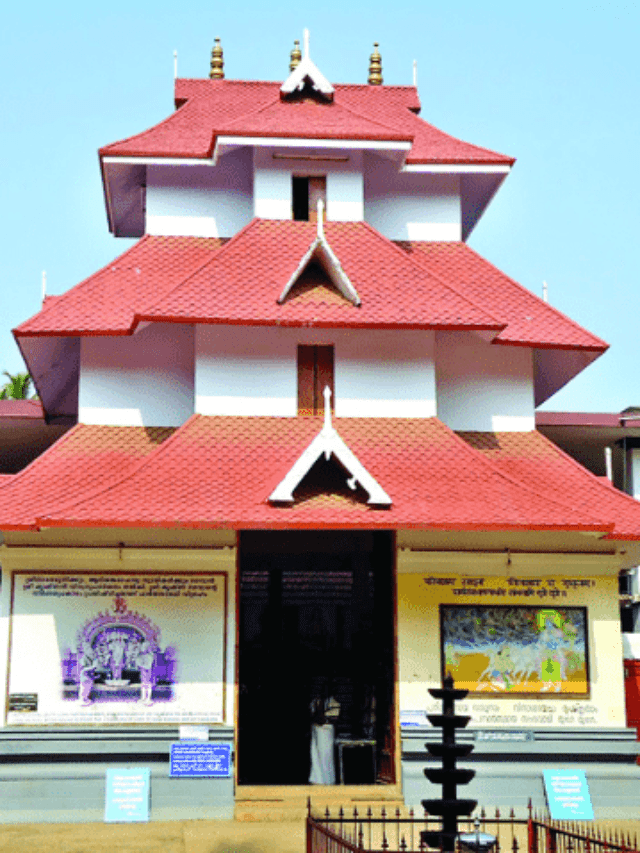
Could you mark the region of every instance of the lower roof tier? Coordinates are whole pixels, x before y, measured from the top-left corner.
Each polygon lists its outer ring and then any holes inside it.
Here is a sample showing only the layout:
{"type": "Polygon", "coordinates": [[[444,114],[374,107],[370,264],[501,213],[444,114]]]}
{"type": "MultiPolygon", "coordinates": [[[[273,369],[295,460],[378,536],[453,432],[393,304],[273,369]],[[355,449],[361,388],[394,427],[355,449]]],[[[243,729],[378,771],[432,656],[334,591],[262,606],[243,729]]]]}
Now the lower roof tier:
{"type": "Polygon", "coordinates": [[[270,497],[323,428],[322,418],[219,417],[195,415],[177,430],[78,425],[19,474],[0,480],[0,530],[33,530],[56,527],[105,527],[195,529],[276,529],[319,528],[520,531],[585,531],[611,539],[640,540],[640,504],[593,476],[538,433],[454,433],[437,419],[334,419],[333,425],[346,446],[391,499],[387,508],[367,503],[368,496],[361,485],[348,484],[349,476],[336,457],[321,455],[299,482],[290,504],[275,504],[270,497]]]}

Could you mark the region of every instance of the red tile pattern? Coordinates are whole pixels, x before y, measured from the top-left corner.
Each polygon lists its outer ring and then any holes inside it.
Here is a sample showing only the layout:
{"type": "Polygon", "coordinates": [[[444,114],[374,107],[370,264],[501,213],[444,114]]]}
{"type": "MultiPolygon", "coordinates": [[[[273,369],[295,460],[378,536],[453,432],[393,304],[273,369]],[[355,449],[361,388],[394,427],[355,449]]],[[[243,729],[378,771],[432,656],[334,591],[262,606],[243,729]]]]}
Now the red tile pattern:
{"type": "MultiPolygon", "coordinates": [[[[95,430],[124,429],[79,427],[71,436],[99,460],[88,480],[61,490],[59,470],[82,469],[94,464],[78,451],[71,457],[62,440],[31,466],[32,480],[42,490],[36,495],[18,484],[0,489],[0,496],[10,488],[14,501],[0,503],[0,529],[32,522],[34,512],[46,526],[129,526],[197,528],[252,528],[326,527],[503,530],[566,529],[612,530],[617,504],[605,512],[587,497],[579,505],[564,493],[559,497],[547,487],[536,434],[521,434],[522,453],[531,445],[537,472],[535,482],[523,482],[435,419],[336,419],[335,425],[342,438],[391,497],[394,504],[388,510],[368,507],[361,492],[304,481],[293,506],[271,506],[268,497],[322,427],[322,418],[208,417],[195,415],[141,462],[123,467],[119,451],[102,452],[95,430]],[[13,516],[7,517],[8,504],[16,505],[13,516]]],[[[640,537],[640,505],[636,506],[634,532],[640,537]]]]}
{"type": "Polygon", "coordinates": [[[232,239],[148,236],[102,270],[59,297],[15,330],[16,335],[129,334],[139,320],[305,326],[384,328],[494,329],[498,344],[605,351],[607,344],[513,281],[463,243],[392,243],[365,223],[326,223],[325,230],[331,247],[362,299],[362,306],[354,306],[325,283],[310,288],[315,268],[292,290],[282,306],[276,301],[316,235],[314,224],[284,220],[254,220],[232,239]]]}
{"type": "Polygon", "coordinates": [[[276,301],[317,235],[314,223],[285,220],[254,220],[218,253],[213,260],[140,315],[141,320],[169,321],[364,327],[463,328],[501,329],[502,323],[416,264],[392,243],[364,222],[328,222],[325,226],[326,239],[363,302],[358,308],[345,299],[336,300],[332,291],[324,287],[313,301],[302,293],[294,293],[281,305],[276,301]]]}
{"type": "Polygon", "coordinates": [[[126,334],[131,330],[135,315],[209,261],[213,255],[227,240],[217,238],[166,237],[145,236],[129,250],[55,300],[46,303],[40,312],[24,322],[13,331],[17,335],[51,335],[126,334]]]}
{"type": "Polygon", "coordinates": [[[565,315],[542,300],[503,273],[462,242],[397,242],[413,259],[468,298],[483,306],[491,306],[496,315],[509,320],[496,339],[496,343],[528,345],[539,347],[582,349],[604,352],[608,346],[603,340],[585,330],[565,315]]]}
{"type": "Polygon", "coordinates": [[[640,539],[640,503],[589,472],[539,432],[519,433],[486,433],[460,432],[459,436],[493,463],[502,472],[531,488],[538,488],[542,482],[550,498],[572,507],[577,512],[597,513],[615,521],[615,531],[607,538],[618,539],[640,539]]]}
{"type": "Polygon", "coordinates": [[[295,100],[283,101],[280,96],[280,83],[230,80],[177,80],[175,89],[177,111],[154,127],[121,141],[106,146],[99,151],[102,156],[139,156],[203,158],[212,156],[217,136],[226,135],[401,141],[413,143],[407,161],[413,163],[465,163],[512,164],[514,159],[459,140],[426,123],[415,114],[421,107],[414,87],[337,85],[331,104],[295,100]]]}
{"type": "Polygon", "coordinates": [[[174,431],[170,428],[144,428],[82,425],[73,428],[21,472],[0,481],[0,529],[36,529],[36,515],[43,515],[57,507],[115,483],[128,473],[146,456],[151,453],[174,431]]]}

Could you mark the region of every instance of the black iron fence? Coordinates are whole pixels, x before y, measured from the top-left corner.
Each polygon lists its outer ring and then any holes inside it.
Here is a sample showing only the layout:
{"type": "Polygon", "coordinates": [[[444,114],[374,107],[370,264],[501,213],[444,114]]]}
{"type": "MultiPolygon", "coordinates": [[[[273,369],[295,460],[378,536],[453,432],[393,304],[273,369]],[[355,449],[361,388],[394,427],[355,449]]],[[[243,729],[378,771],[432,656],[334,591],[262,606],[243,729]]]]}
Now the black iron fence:
{"type": "MultiPolygon", "coordinates": [[[[428,853],[432,850],[422,841],[422,831],[440,828],[440,818],[417,812],[413,809],[382,809],[376,813],[369,807],[359,810],[355,807],[349,814],[342,808],[332,813],[327,809],[322,813],[315,812],[309,803],[307,822],[307,853],[428,853]]],[[[591,853],[640,853],[636,836],[616,828],[605,831],[596,824],[580,822],[555,821],[534,811],[529,801],[526,817],[516,817],[512,808],[506,816],[497,808],[492,817],[482,808],[476,817],[459,819],[459,830],[461,834],[487,833],[497,838],[491,853],[591,853]]],[[[464,848],[458,837],[456,853],[463,853],[464,848]]]]}

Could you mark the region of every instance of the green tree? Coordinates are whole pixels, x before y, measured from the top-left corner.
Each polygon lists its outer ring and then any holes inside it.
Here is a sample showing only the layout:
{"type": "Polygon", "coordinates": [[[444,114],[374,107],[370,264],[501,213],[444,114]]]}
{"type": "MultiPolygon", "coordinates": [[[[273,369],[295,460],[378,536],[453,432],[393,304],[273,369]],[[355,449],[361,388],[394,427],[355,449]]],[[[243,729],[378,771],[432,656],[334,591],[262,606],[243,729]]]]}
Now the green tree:
{"type": "Polygon", "coordinates": [[[7,377],[8,381],[0,389],[0,400],[9,399],[29,399],[31,393],[32,379],[29,373],[18,373],[14,374],[4,371],[3,375],[7,377]]]}

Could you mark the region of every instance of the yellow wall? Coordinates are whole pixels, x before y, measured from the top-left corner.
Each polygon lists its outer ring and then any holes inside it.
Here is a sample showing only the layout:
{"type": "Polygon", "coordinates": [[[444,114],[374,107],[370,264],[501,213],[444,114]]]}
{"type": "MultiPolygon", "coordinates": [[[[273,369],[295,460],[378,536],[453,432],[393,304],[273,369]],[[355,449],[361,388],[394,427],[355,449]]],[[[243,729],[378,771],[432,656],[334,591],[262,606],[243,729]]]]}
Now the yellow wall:
{"type": "Polygon", "coordinates": [[[489,692],[484,695],[471,695],[458,706],[461,713],[472,714],[471,726],[490,727],[626,726],[617,575],[607,558],[560,555],[515,555],[507,567],[507,555],[439,554],[405,551],[398,553],[398,608],[399,702],[401,722],[415,724],[426,710],[440,710],[441,704],[431,699],[426,689],[439,685],[441,676],[439,604],[525,605],[587,608],[590,679],[590,693],[584,697],[575,698],[553,692],[510,697],[503,692],[489,692]],[[506,589],[506,594],[470,594],[460,591],[474,588],[465,578],[485,578],[474,589],[506,589]],[[525,586],[510,579],[542,578],[531,597],[522,595],[525,586]],[[453,586],[427,582],[430,577],[455,579],[453,586]],[[549,590],[555,588],[566,594],[549,597],[549,590]],[[589,586],[575,586],[575,579],[584,580],[589,586]],[[546,598],[538,595],[541,589],[547,590],[546,598]],[[510,597],[509,590],[519,590],[510,597]]]}

